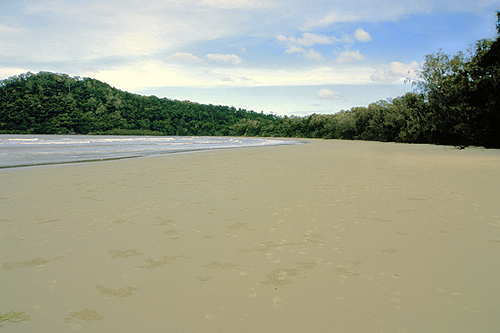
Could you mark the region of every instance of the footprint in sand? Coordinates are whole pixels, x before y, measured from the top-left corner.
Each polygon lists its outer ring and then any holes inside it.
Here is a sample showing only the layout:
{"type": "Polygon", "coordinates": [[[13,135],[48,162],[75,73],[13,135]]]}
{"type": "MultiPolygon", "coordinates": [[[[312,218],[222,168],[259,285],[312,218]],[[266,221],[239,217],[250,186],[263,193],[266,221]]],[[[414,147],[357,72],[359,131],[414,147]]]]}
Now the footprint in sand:
{"type": "Polygon", "coordinates": [[[360,275],[357,273],[352,272],[345,268],[346,267],[340,266],[338,266],[334,268],[335,271],[344,278],[358,276],[360,275]]]}
{"type": "Polygon", "coordinates": [[[164,256],[157,260],[150,258],[146,259],[145,261],[149,263],[148,265],[138,266],[136,267],[139,268],[151,269],[155,268],[162,267],[175,261],[182,258],[185,259],[189,259],[189,257],[183,255],[180,255],[176,256],[164,256]]]}
{"type": "Polygon", "coordinates": [[[233,230],[239,229],[243,229],[249,231],[256,231],[256,229],[253,229],[249,227],[247,223],[244,223],[240,222],[235,224],[224,226],[227,228],[233,230]]]}
{"type": "Polygon", "coordinates": [[[128,223],[128,221],[127,220],[119,219],[115,219],[111,221],[112,223],[121,224],[128,223]]]}
{"type": "Polygon", "coordinates": [[[22,262],[13,262],[3,263],[2,266],[3,269],[8,270],[17,268],[30,267],[36,267],[41,266],[49,262],[49,260],[44,259],[40,258],[37,258],[29,260],[22,262]]]}
{"type": "Polygon", "coordinates": [[[343,260],[346,262],[352,264],[356,266],[359,266],[363,264],[364,262],[364,260],[356,260],[352,259],[354,260],[343,260]]]}
{"type": "Polygon", "coordinates": [[[120,258],[128,258],[132,256],[141,256],[142,254],[136,249],[130,249],[132,250],[127,250],[123,251],[119,250],[111,250],[107,252],[111,255],[111,259],[120,258]]]}
{"type": "Polygon", "coordinates": [[[163,219],[158,217],[157,219],[162,220],[162,221],[155,223],[152,225],[159,226],[165,226],[171,224],[175,222],[176,221],[171,219],[163,220],[163,219]]]}
{"type": "Polygon", "coordinates": [[[84,310],[75,312],[71,312],[69,316],[65,318],[65,322],[70,324],[73,320],[78,319],[85,320],[89,322],[105,319],[99,315],[96,310],[88,309],[84,308],[84,310]]]}
{"type": "Polygon", "coordinates": [[[173,230],[166,230],[165,233],[166,234],[171,237],[168,237],[173,240],[176,240],[180,238],[179,235],[180,235],[177,231],[173,230]]]}
{"type": "Polygon", "coordinates": [[[111,297],[111,296],[122,297],[127,297],[132,295],[132,291],[139,289],[135,287],[127,287],[116,289],[107,288],[101,285],[95,285],[96,289],[103,295],[111,297]]]}
{"type": "Polygon", "coordinates": [[[211,276],[207,276],[203,277],[199,277],[196,279],[200,282],[206,282],[212,280],[213,277],[211,276]]]}
{"type": "Polygon", "coordinates": [[[277,287],[282,287],[288,284],[293,283],[292,277],[296,276],[300,273],[313,268],[317,266],[317,262],[297,262],[295,268],[286,268],[274,270],[270,273],[266,275],[267,279],[261,282],[264,285],[269,285],[277,287]]]}
{"type": "Polygon", "coordinates": [[[41,218],[36,219],[39,221],[38,224],[44,224],[51,223],[59,221],[58,219],[53,219],[41,218]]]}
{"type": "Polygon", "coordinates": [[[242,266],[230,263],[222,263],[218,261],[212,261],[211,263],[203,266],[201,267],[205,267],[211,269],[226,269],[238,267],[242,266]]]}

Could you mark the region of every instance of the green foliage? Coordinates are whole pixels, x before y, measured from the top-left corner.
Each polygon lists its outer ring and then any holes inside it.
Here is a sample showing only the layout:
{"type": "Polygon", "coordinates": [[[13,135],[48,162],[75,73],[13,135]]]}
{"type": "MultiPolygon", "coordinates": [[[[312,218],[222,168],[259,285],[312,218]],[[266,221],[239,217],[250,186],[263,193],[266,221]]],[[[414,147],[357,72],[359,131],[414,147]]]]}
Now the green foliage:
{"type": "Polygon", "coordinates": [[[500,127],[500,112],[499,61],[500,57],[498,37],[495,41],[484,39],[477,42],[474,47],[469,51],[470,55],[466,57],[462,52],[452,57],[441,52],[426,56],[426,60],[420,75],[419,89],[426,97],[427,117],[426,121],[430,126],[426,129],[428,142],[440,144],[465,145],[482,145],[496,147],[500,147],[499,131],[500,127]]]}
{"type": "MultiPolygon", "coordinates": [[[[33,74],[29,72],[0,81],[0,133],[67,134],[113,134],[136,135],[235,135],[232,126],[242,119],[252,122],[273,120],[274,116],[225,106],[206,105],[184,101],[171,100],[166,98],[161,99],[154,96],[141,96],[121,91],[99,81],[89,78],[71,77],[67,75],[44,72],[33,74]]],[[[241,134],[254,135],[245,131],[241,134]]]]}

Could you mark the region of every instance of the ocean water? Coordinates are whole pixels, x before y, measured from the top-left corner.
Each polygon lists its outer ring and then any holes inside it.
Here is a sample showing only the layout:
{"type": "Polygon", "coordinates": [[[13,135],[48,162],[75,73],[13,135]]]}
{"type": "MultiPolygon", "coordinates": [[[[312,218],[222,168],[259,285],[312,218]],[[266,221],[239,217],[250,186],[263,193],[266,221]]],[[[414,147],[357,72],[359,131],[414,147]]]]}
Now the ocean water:
{"type": "Polygon", "coordinates": [[[277,145],[298,144],[299,141],[261,138],[219,137],[137,136],[99,136],[77,135],[0,135],[0,168],[77,162],[148,156],[161,154],[227,148],[238,148],[277,145]]]}

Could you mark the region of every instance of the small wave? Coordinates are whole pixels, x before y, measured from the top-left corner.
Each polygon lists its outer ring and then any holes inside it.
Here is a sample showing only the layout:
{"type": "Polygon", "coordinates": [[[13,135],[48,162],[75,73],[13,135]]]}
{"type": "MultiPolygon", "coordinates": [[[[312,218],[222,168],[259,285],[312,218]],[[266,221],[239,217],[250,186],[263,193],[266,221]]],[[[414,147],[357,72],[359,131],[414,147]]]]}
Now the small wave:
{"type": "Polygon", "coordinates": [[[144,156],[194,150],[206,150],[226,148],[254,147],[258,146],[292,144],[299,143],[294,141],[255,138],[215,137],[182,137],[178,136],[162,137],[133,137],[111,136],[107,137],[97,136],[60,136],[43,135],[37,136],[31,135],[26,137],[18,136],[0,135],[0,167],[11,165],[33,165],[37,164],[73,162],[86,160],[128,157],[133,156],[144,156]]]}
{"type": "Polygon", "coordinates": [[[19,142],[32,141],[37,141],[40,139],[36,138],[7,138],[6,140],[10,142],[14,142],[19,141],[19,142]]]}

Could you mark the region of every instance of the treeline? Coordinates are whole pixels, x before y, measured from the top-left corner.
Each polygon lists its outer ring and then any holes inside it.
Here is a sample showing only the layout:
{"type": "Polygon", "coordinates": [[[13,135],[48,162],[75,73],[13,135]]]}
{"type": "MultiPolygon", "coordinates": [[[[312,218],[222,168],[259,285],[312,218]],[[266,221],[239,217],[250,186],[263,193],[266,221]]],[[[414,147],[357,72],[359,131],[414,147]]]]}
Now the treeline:
{"type": "Polygon", "coordinates": [[[48,72],[40,72],[36,74],[28,73],[14,76],[0,82],[0,133],[51,134],[62,134],[171,135],[219,136],[234,135],[231,128],[241,120],[261,121],[274,120],[275,116],[232,107],[208,105],[151,96],[142,96],[119,90],[97,80],[89,78],[71,77],[66,74],[59,74],[48,72]]]}
{"type": "Polygon", "coordinates": [[[0,133],[75,134],[203,135],[323,138],[328,139],[346,139],[443,144],[462,146],[474,145],[500,148],[500,12],[498,12],[497,36],[496,40],[482,39],[466,54],[462,52],[452,56],[440,52],[426,56],[423,68],[418,74],[414,92],[393,99],[373,103],[366,107],[356,107],[329,115],[314,114],[306,117],[284,117],[222,106],[207,105],[152,96],[143,96],[121,91],[94,79],[74,77],[46,72],[21,74],[0,82],[0,133]]]}
{"type": "Polygon", "coordinates": [[[285,117],[278,119],[273,123],[266,119],[255,121],[243,119],[233,127],[237,135],[250,135],[349,139],[384,141],[414,143],[428,143],[461,146],[473,145],[500,148],[500,12],[498,12],[497,35],[496,40],[483,39],[477,42],[467,55],[462,52],[452,56],[440,52],[426,56],[422,70],[418,74],[418,81],[414,82],[415,91],[394,99],[373,103],[366,107],[356,107],[331,115],[322,115],[314,114],[307,117],[285,117]]]}

